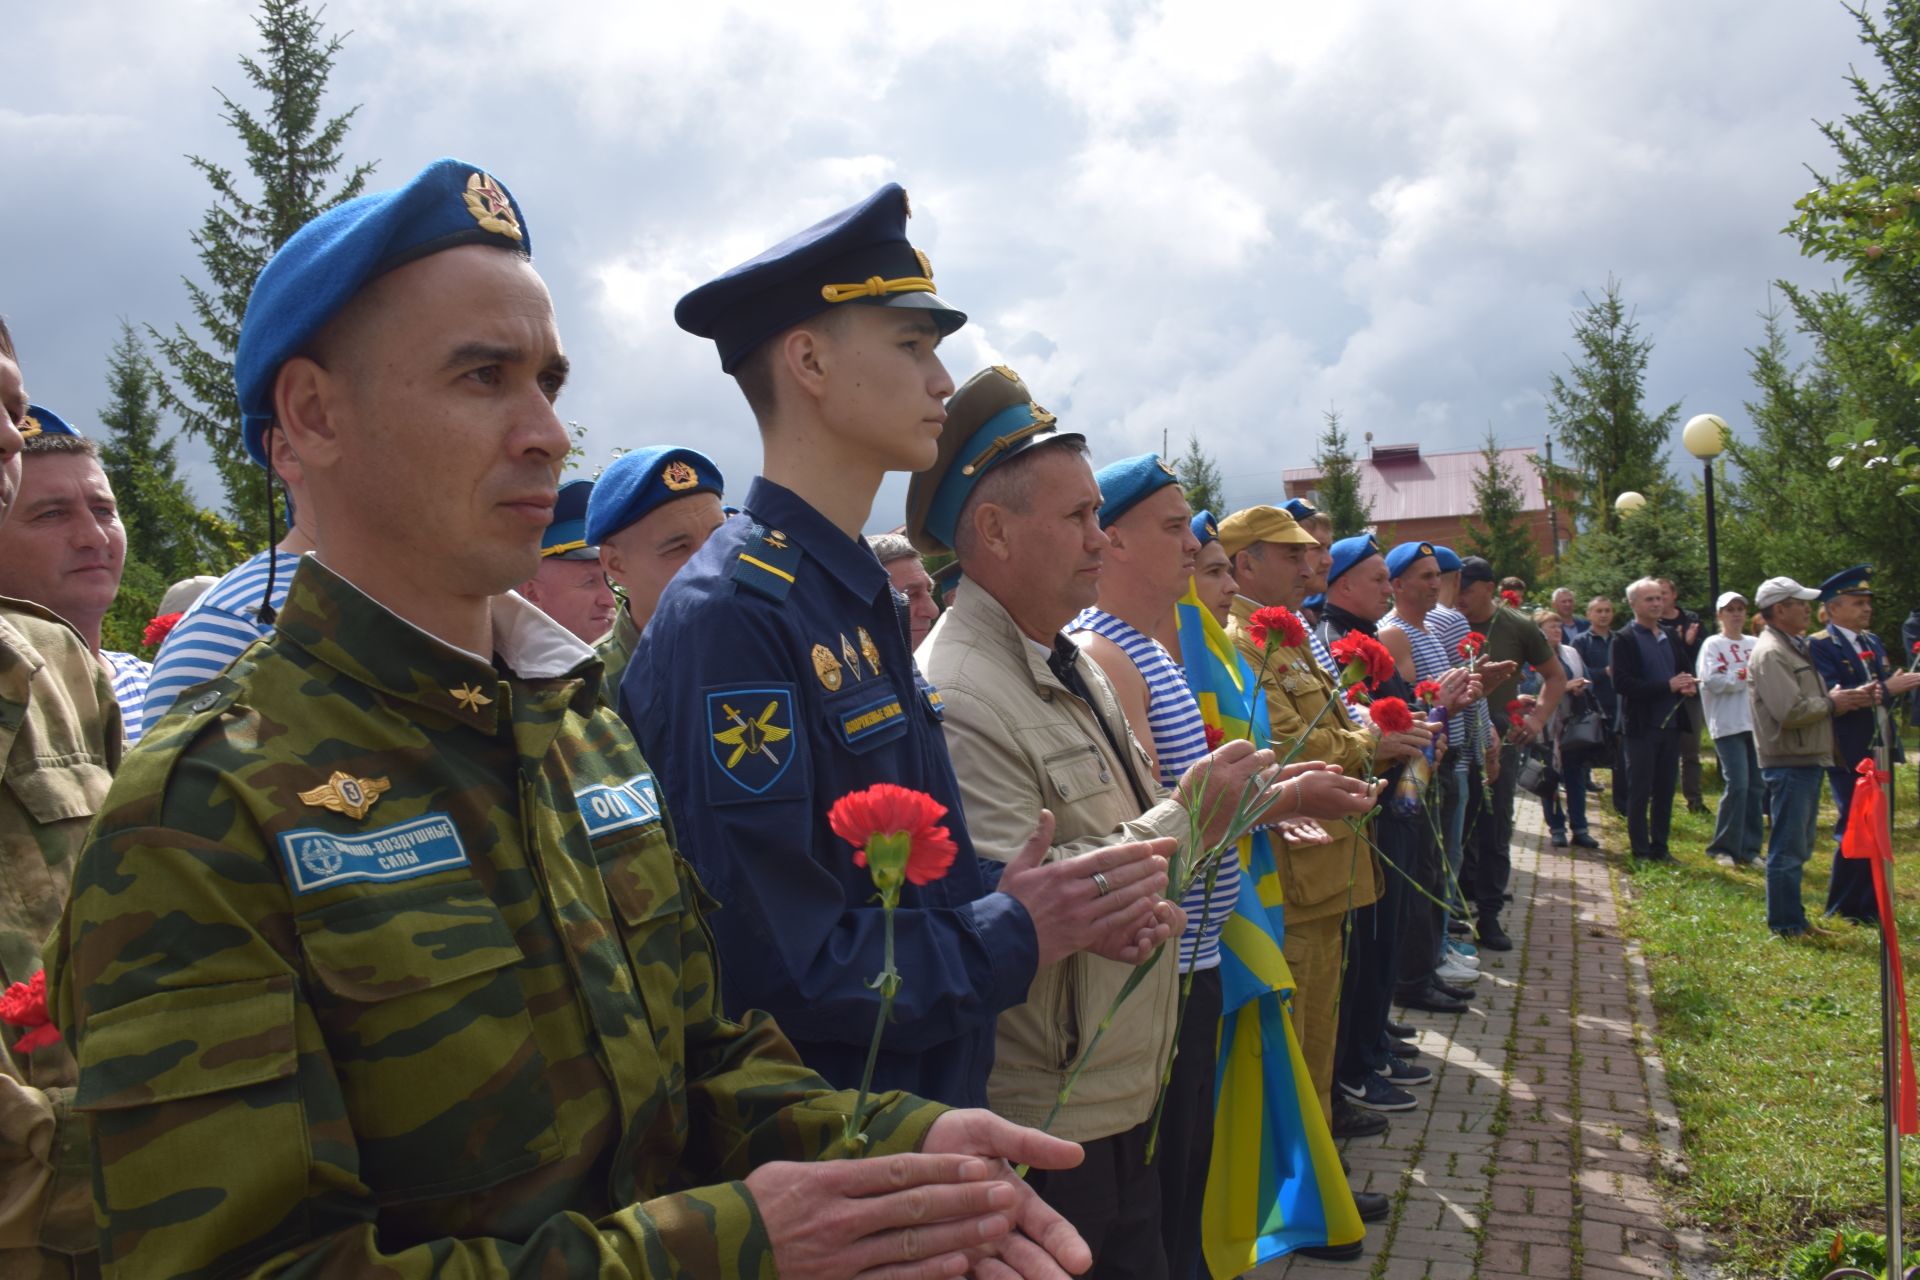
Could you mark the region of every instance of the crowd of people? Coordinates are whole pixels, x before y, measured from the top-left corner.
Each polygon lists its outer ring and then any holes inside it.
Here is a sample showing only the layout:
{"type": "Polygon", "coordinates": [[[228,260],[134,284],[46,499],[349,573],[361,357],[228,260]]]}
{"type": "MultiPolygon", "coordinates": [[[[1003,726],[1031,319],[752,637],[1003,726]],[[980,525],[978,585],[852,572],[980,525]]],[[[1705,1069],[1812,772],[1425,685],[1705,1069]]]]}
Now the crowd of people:
{"type": "Polygon", "coordinates": [[[1227,1275],[1216,1128],[1226,1022],[1245,1001],[1231,927],[1270,924],[1279,951],[1260,1030],[1306,1065],[1291,1135],[1253,1235],[1320,1258],[1357,1259],[1390,1205],[1314,1161],[1335,1137],[1378,1133],[1431,1082],[1408,1017],[1468,1011],[1483,951],[1503,951],[1516,791],[1541,794],[1556,841],[1591,846],[1588,767],[1611,764],[1637,857],[1659,859],[1698,704],[1729,782],[1713,847],[1742,864],[1756,858],[1767,792],[1769,924],[1791,934],[1819,780],[1859,739],[1848,715],[1920,677],[1827,668],[1871,656],[1865,581],[1829,583],[1829,641],[1804,642],[1808,591],[1774,578],[1754,598],[1769,629],[1748,642],[1741,597],[1722,597],[1718,637],[1677,609],[1670,583],[1634,582],[1619,634],[1607,600],[1527,614],[1524,586],[1440,544],[1341,537],[1307,500],[1197,513],[1167,461],[1148,453],[1094,469],[1088,442],[1004,365],[954,385],[935,348],[967,318],[938,294],[893,185],[688,293],[675,320],[715,346],[759,430],[764,466],[742,494],[691,444],[628,450],[593,480],[558,483],[570,442],[553,406],[571,372],[518,201],[479,167],[443,160],[398,189],[348,201],[298,231],[262,270],[238,339],[243,444],[292,513],[287,536],[221,577],[183,582],[163,605],[154,664],[100,649],[126,543],[94,441],[28,399],[13,336],[0,325],[0,843],[10,892],[0,912],[0,1259],[20,1275],[719,1274],[1038,1277],[1227,1275]],[[923,796],[953,861],[880,902],[840,802],[882,787],[923,796]],[[864,539],[882,478],[912,472],[902,531],[864,539]],[[1245,832],[1218,797],[1251,797],[1245,832]],[[1219,859],[1175,894],[1173,870],[1219,859]]]}

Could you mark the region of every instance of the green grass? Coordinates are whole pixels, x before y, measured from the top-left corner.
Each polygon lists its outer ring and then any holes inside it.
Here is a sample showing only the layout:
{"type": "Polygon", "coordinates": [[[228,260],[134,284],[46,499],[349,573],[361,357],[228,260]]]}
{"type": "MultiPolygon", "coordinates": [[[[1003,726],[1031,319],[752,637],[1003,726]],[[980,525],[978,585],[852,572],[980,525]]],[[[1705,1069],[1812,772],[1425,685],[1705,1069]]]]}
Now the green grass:
{"type": "MultiPolygon", "coordinates": [[[[1724,1246],[1733,1275],[1775,1276],[1787,1251],[1846,1222],[1882,1229],[1878,931],[1834,923],[1835,936],[1807,943],[1772,939],[1765,925],[1763,874],[1716,865],[1705,854],[1713,817],[1688,814],[1678,796],[1671,842],[1678,866],[1634,866],[1625,856],[1625,825],[1601,794],[1590,798],[1588,809],[1631,890],[1625,924],[1645,949],[1653,985],[1659,1047],[1682,1124],[1689,1175],[1672,1187],[1678,1204],[1724,1246]]],[[[1905,972],[1920,1015],[1920,865],[1901,855],[1895,885],[1905,972]]],[[[1829,879],[1832,811],[1824,796],[1821,833],[1802,888],[1810,917],[1819,920],[1829,879]]],[[[1896,856],[1920,851],[1912,765],[1896,770],[1896,856]]],[[[1920,1206],[1920,1148],[1909,1148],[1905,1182],[1908,1206],[1920,1206]]],[[[1704,755],[1711,808],[1718,779],[1709,744],[1704,755]]]]}

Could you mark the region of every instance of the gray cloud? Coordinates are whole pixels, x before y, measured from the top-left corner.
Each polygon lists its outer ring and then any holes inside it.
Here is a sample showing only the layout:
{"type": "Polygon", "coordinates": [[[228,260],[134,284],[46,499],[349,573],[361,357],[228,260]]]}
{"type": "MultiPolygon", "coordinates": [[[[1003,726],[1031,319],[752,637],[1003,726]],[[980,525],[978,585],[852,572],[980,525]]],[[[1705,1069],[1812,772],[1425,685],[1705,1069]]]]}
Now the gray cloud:
{"type": "MultiPolygon", "coordinates": [[[[329,103],[363,105],[347,149],[393,183],[438,154],[458,154],[494,170],[521,198],[577,371],[564,411],[585,424],[596,461],[618,445],[685,440],[709,449],[740,490],[759,462],[752,422],[710,348],[674,328],[670,308],[683,289],[892,178],[907,186],[943,292],[975,318],[944,350],[957,382],[988,361],[1014,363],[1048,406],[1090,434],[1098,461],[1198,436],[1224,463],[1235,504],[1272,497],[1282,468],[1306,462],[1323,408],[1339,405],[1354,435],[1471,448],[1489,423],[1504,441],[1538,441],[1548,371],[1564,367],[1570,309],[1617,273],[1656,346],[1650,394],[1744,424],[1747,359],[1771,279],[1826,280],[1778,231],[1825,150],[1811,123],[1848,108],[1842,74],[1861,52],[1844,9],[1801,1],[1603,6],[1140,4],[549,6],[537,14],[485,3],[334,1],[328,23],[351,32],[329,103]]],[[[26,55],[0,103],[0,147],[11,161],[5,294],[35,397],[83,421],[104,401],[103,361],[120,315],[166,327],[186,315],[181,276],[199,277],[188,237],[208,199],[182,152],[240,163],[211,86],[245,97],[235,58],[255,43],[246,5],[165,0],[144,7],[73,0],[11,16],[10,43],[26,55]]],[[[872,526],[897,522],[904,480],[883,488],[872,526]]]]}

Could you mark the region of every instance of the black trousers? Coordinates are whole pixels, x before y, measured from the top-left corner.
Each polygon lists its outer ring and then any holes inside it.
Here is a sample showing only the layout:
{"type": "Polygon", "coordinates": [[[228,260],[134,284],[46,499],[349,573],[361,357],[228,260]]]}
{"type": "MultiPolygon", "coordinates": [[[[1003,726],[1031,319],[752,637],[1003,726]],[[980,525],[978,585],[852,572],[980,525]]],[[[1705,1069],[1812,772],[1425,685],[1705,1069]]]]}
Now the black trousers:
{"type": "Polygon", "coordinates": [[[1654,856],[1670,853],[1668,846],[1671,816],[1684,729],[1672,724],[1665,729],[1651,729],[1626,737],[1628,785],[1628,821],[1631,852],[1636,856],[1654,856]]]}
{"type": "Polygon", "coordinates": [[[1513,812],[1521,755],[1517,748],[1501,744],[1499,774],[1490,789],[1483,788],[1483,801],[1474,820],[1468,851],[1473,898],[1481,915],[1497,915],[1503,906],[1511,872],[1510,848],[1513,825],[1513,812]]]}
{"type": "Polygon", "coordinates": [[[1627,791],[1626,739],[1624,733],[1614,730],[1609,733],[1612,756],[1612,764],[1610,786],[1612,803],[1616,811],[1624,816],[1628,810],[1627,791]]]}
{"type": "Polygon", "coordinates": [[[1200,1240],[1201,1213],[1214,1132],[1216,1051],[1223,1002],[1220,969],[1216,967],[1195,971],[1163,1110],[1156,1156],[1160,1171],[1163,1240],[1170,1280],[1194,1280],[1203,1274],[1200,1240]]]}
{"type": "Polygon", "coordinates": [[[1840,842],[1846,831],[1853,790],[1859,776],[1850,769],[1830,767],[1827,773],[1837,811],[1832,871],[1825,914],[1844,917],[1865,923],[1878,922],[1878,905],[1871,874],[1871,862],[1865,859],[1848,859],[1841,856],[1840,842]]]}
{"type": "Polygon", "coordinates": [[[1408,899],[1412,896],[1400,871],[1410,872],[1418,858],[1419,833],[1416,825],[1424,820],[1394,820],[1383,815],[1374,822],[1374,839],[1385,859],[1400,869],[1383,868],[1385,888],[1377,902],[1351,912],[1352,924],[1336,1032],[1335,1079],[1352,1082],[1386,1065],[1383,1039],[1398,978],[1408,899]]]}
{"type": "Polygon", "coordinates": [[[1432,980],[1445,932],[1444,903],[1448,889],[1444,864],[1445,853],[1426,818],[1422,817],[1410,873],[1417,887],[1405,886],[1407,896],[1397,977],[1399,994],[1409,996],[1423,992],[1432,980]]]}
{"type": "Polygon", "coordinates": [[[1066,1170],[1030,1170],[1028,1181],[1043,1201],[1063,1215],[1088,1244],[1095,1260],[1086,1276],[1104,1280],[1169,1280],[1162,1236],[1161,1209],[1162,1200],[1158,1161],[1149,1166],[1145,1158],[1149,1121],[1133,1128],[1112,1136],[1082,1143],[1086,1157],[1078,1167],[1066,1170]]]}

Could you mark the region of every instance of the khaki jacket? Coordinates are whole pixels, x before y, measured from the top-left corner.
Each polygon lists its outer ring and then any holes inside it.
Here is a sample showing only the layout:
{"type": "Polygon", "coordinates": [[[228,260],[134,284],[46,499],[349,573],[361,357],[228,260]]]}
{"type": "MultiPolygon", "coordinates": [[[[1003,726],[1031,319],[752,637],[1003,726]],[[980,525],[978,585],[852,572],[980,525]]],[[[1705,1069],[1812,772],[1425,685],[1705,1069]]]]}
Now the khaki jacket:
{"type": "MultiPolygon", "coordinates": [[[[1005,863],[1019,853],[1045,807],[1056,816],[1054,859],[1074,857],[1126,840],[1188,836],[1188,816],[1159,783],[1098,665],[1073,650],[1077,667],[1098,708],[1069,692],[994,597],[968,579],[915,657],[943,700],[945,735],[963,798],[966,825],[978,854],[1005,863]],[[1113,728],[1129,758],[1117,760],[1095,716],[1113,728]]],[[[1018,1123],[1038,1126],[1132,968],[1084,952],[1037,971],[1026,1002],[1001,1014],[988,1090],[991,1109],[1018,1123]]],[[[1177,1003],[1175,951],[1171,944],[1111,1024],[1051,1131],[1070,1140],[1089,1141],[1126,1131],[1148,1120],[1171,1041],[1177,1003]]]]}
{"type": "Polygon", "coordinates": [[[1799,652],[1787,635],[1769,624],[1758,638],[1748,665],[1750,702],[1754,727],[1756,753],[1762,767],[1828,767],[1834,763],[1832,717],[1834,708],[1810,656],[1799,652]]]}
{"type": "MultiPolygon", "coordinates": [[[[1340,696],[1336,684],[1318,664],[1307,645],[1263,651],[1248,632],[1249,618],[1260,605],[1244,597],[1235,597],[1227,627],[1228,634],[1261,681],[1268,709],[1270,741],[1277,759],[1285,759],[1304,733],[1307,740],[1293,759],[1338,765],[1349,777],[1366,777],[1379,739],[1355,725],[1337,705],[1319,713],[1340,696]]],[[[1334,839],[1327,845],[1293,846],[1282,840],[1275,842],[1287,921],[1304,923],[1372,904],[1384,890],[1383,875],[1370,848],[1344,821],[1321,824],[1334,839]]]]}
{"type": "MultiPolygon", "coordinates": [[[[123,748],[122,718],[106,671],[73,628],[50,612],[25,602],[0,599],[0,988],[28,979],[41,968],[41,948],[58,924],[85,833],[104,800],[123,748]]],[[[85,1126],[71,1111],[77,1069],[64,1041],[22,1052],[16,1047],[20,1029],[6,1027],[0,1038],[0,1276],[97,1276],[98,1266],[85,1126]]]]}

